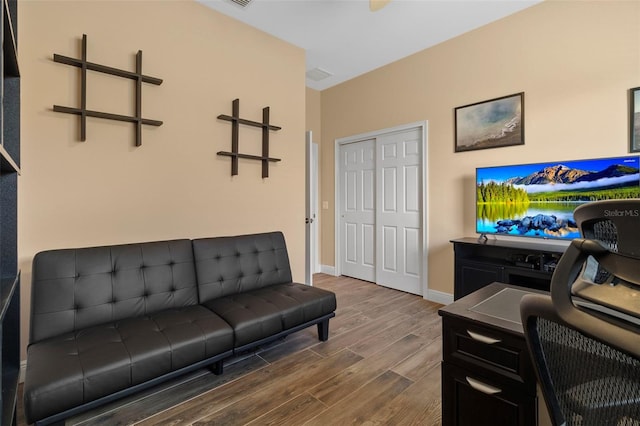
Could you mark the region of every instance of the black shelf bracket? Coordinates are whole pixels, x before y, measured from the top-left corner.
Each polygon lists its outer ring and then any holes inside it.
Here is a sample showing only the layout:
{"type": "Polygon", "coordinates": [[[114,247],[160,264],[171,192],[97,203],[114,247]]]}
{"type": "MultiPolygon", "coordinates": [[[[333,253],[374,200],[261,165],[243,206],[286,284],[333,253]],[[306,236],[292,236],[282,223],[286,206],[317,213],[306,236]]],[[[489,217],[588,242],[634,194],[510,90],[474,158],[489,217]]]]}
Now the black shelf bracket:
{"type": "Polygon", "coordinates": [[[232,128],[231,152],[227,151],[220,151],[216,153],[218,155],[231,157],[231,176],[238,175],[238,158],[262,161],[262,178],[269,178],[269,162],[278,162],[282,159],[269,157],[269,131],[276,131],[281,130],[281,127],[270,124],[270,107],[263,108],[263,118],[262,122],[258,122],[240,118],[239,109],[239,98],[232,101],[232,116],[222,114],[217,117],[219,119],[232,122],[232,128]],[[260,156],[239,153],[239,124],[262,128],[262,155],[260,156]]]}
{"type": "Polygon", "coordinates": [[[56,54],[54,54],[54,61],[60,63],[77,67],[81,69],[81,96],[79,108],[54,105],[53,110],[57,112],[80,115],[80,141],[86,141],[86,118],[91,117],[135,123],[136,128],[135,146],[142,146],[142,125],[161,126],[163,121],[142,118],[142,83],[148,83],[156,85],[160,85],[164,80],[142,74],[142,50],[138,51],[136,55],[136,68],[135,72],[128,71],[94,63],[87,61],[87,36],[83,33],[82,40],[82,58],[78,59],[56,54]],[[128,116],[97,111],[88,110],[86,106],[87,84],[87,71],[95,71],[119,77],[135,80],[135,116],[128,116]]]}

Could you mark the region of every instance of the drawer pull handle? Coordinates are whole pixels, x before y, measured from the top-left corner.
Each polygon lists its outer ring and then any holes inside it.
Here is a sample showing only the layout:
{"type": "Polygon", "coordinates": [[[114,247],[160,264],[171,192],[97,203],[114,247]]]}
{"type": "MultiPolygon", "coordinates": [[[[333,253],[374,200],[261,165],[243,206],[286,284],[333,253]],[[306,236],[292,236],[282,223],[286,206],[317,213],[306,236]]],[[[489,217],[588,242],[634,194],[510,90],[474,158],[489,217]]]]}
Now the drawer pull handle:
{"type": "Polygon", "coordinates": [[[480,342],[488,344],[492,344],[499,343],[502,341],[500,339],[496,339],[486,336],[467,330],[468,335],[473,339],[480,342]]]}
{"type": "Polygon", "coordinates": [[[476,390],[489,395],[493,395],[502,392],[501,389],[491,386],[474,379],[467,376],[466,380],[471,387],[476,390]]]}

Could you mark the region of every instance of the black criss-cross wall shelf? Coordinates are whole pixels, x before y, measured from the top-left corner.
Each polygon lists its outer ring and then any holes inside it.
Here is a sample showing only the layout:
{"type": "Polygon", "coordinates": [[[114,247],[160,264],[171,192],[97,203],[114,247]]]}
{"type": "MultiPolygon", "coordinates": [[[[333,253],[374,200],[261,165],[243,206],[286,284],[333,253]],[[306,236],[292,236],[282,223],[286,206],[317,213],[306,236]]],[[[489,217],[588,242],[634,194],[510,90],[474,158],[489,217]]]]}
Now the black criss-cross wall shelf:
{"type": "Polygon", "coordinates": [[[136,135],[135,142],[136,146],[142,145],[142,125],[160,126],[164,122],[157,120],[147,119],[142,117],[142,83],[148,83],[156,85],[160,85],[163,80],[158,78],[147,76],[142,74],[142,50],[138,51],[136,57],[136,71],[132,72],[94,63],[87,61],[87,36],[83,34],[82,39],[82,55],[81,59],[72,58],[54,53],[54,61],[56,62],[81,68],[81,93],[80,108],[76,108],[54,105],[53,109],[57,112],[80,115],[80,141],[86,141],[86,117],[93,117],[105,119],[129,122],[136,124],[136,135]],[[99,72],[134,80],[136,84],[135,109],[135,116],[129,116],[90,110],[86,109],[87,81],[87,70],[99,72]]]}
{"type": "Polygon", "coordinates": [[[232,131],[231,152],[225,151],[219,151],[216,155],[227,156],[231,157],[231,175],[238,175],[238,158],[262,161],[262,177],[265,178],[269,177],[269,162],[278,162],[282,159],[269,157],[269,130],[276,131],[281,130],[281,127],[269,124],[270,116],[269,118],[270,109],[268,106],[263,109],[263,118],[262,122],[258,122],[240,118],[239,109],[239,98],[232,101],[232,116],[222,114],[217,117],[219,119],[232,122],[232,131]],[[262,155],[260,156],[239,153],[239,124],[262,128],[262,155]]]}

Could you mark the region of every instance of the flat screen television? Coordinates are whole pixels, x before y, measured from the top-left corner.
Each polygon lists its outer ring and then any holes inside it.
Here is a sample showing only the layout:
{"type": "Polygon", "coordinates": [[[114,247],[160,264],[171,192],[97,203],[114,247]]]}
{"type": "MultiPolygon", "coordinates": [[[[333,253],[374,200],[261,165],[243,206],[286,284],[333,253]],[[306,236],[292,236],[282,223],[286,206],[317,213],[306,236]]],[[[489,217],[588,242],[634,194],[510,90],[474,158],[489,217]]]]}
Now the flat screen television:
{"type": "Polygon", "coordinates": [[[476,232],[480,234],[489,234],[571,240],[581,236],[573,217],[573,210],[581,204],[598,200],[628,198],[640,198],[640,156],[621,157],[512,165],[476,168],[476,232]]]}

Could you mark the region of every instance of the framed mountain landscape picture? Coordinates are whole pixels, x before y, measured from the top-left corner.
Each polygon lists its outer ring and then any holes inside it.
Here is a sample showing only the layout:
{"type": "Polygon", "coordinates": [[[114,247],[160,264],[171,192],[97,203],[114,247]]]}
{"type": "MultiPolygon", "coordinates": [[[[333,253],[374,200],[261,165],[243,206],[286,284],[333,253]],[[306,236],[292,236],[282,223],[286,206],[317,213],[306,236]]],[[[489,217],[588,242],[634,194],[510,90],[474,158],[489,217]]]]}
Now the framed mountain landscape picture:
{"type": "Polygon", "coordinates": [[[640,87],[635,87],[637,88],[630,89],[630,152],[640,152],[640,87]]]}
{"type": "Polygon", "coordinates": [[[514,94],[455,108],[455,152],[483,149],[524,144],[524,92],[514,94]]]}

